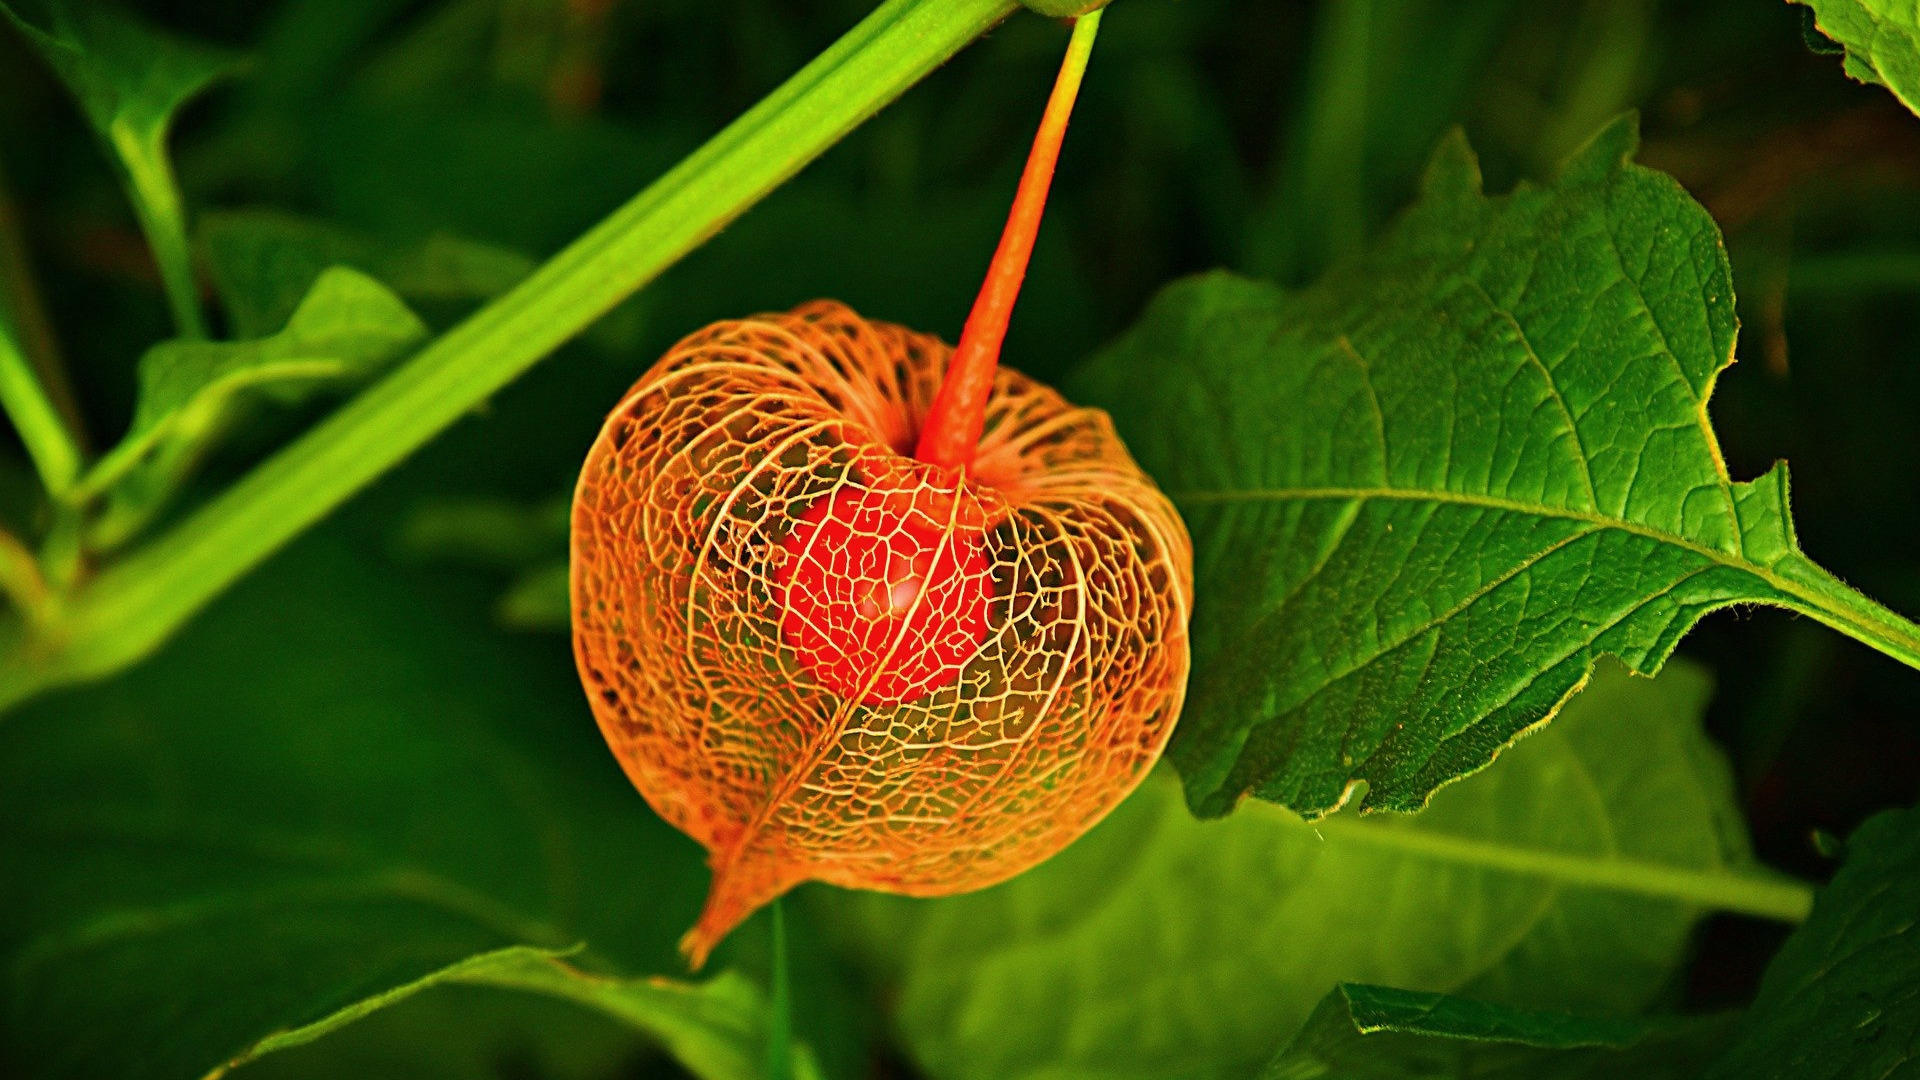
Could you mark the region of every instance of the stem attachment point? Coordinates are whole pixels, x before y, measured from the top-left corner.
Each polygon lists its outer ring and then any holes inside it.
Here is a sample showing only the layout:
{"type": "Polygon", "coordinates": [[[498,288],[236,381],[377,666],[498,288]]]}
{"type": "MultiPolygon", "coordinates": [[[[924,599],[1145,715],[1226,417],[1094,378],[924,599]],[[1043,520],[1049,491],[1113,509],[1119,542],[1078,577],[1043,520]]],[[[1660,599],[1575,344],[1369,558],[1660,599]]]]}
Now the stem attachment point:
{"type": "Polygon", "coordinates": [[[1077,18],[1071,40],[1020,181],[1005,229],[920,435],[914,457],[929,463],[949,468],[970,465],[983,430],[986,407],[997,373],[999,356],[1010,317],[1029,264],[1064,136],[1100,23],[1101,10],[1077,18]]]}

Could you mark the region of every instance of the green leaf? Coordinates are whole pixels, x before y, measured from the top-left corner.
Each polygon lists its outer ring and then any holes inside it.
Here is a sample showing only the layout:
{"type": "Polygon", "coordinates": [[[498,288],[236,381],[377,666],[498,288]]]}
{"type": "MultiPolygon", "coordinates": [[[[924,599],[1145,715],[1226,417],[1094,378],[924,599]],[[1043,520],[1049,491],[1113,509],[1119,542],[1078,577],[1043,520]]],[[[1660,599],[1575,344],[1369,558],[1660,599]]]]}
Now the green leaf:
{"type": "Polygon", "coordinates": [[[1728,261],[1712,219],[1668,177],[1628,163],[1638,139],[1630,117],[1603,131],[1551,185],[1489,199],[1463,137],[1446,140],[1429,168],[1423,197],[1377,246],[1299,294],[1220,274],[1177,283],[1158,298],[1140,324],[1072,383],[1070,395],[1109,410],[1134,453],[1181,507],[1195,539],[1194,675],[1170,749],[1196,813],[1223,815],[1249,792],[1313,816],[1339,808],[1364,781],[1366,808],[1417,810],[1438,787],[1481,768],[1517,736],[1549,720],[1604,654],[1651,675],[1703,613],[1754,601],[1792,607],[1920,667],[1920,631],[1829,576],[1800,554],[1788,514],[1784,466],[1749,484],[1730,481],[1705,406],[1736,339],[1728,261]]]}
{"type": "Polygon", "coordinates": [[[532,273],[536,262],[522,253],[440,232],[403,244],[276,210],[247,210],[205,215],[198,233],[207,264],[237,337],[261,337],[286,324],[296,307],[327,268],[346,265],[381,281],[402,297],[416,301],[457,301],[495,298],[532,273]]]}
{"type": "Polygon", "coordinates": [[[1338,983],[1355,981],[1465,994],[1495,1002],[1616,1014],[1642,1009],[1673,975],[1700,906],[1725,907],[1789,918],[1804,914],[1808,893],[1751,866],[1725,764],[1697,726],[1709,685],[1697,670],[1676,663],[1656,681],[1634,677],[1609,664],[1556,723],[1509,750],[1502,765],[1443,790],[1420,816],[1338,814],[1311,825],[1272,803],[1252,803],[1224,821],[1198,822],[1187,813],[1172,777],[1162,772],[1067,852],[1018,878],[977,894],[932,901],[833,893],[814,896],[897,1002],[896,1024],[922,1067],[941,1080],[999,1077],[1244,1077],[1254,1072],[1338,983]]]}
{"type": "MultiPolygon", "coordinates": [[[[229,1062],[226,1068],[240,1067],[266,1054],[302,1046],[420,992],[444,985],[463,984],[536,992],[598,1011],[656,1039],[682,1065],[702,1080],[759,1080],[763,1073],[760,1060],[771,1022],[766,998],[756,986],[738,974],[728,973],[699,985],[658,978],[620,979],[589,975],[571,967],[550,950],[514,945],[463,960],[409,983],[356,1002],[312,1023],[266,1037],[229,1062]]],[[[818,1077],[809,1057],[802,1055],[798,1077],[818,1077]]]]}
{"type": "Polygon", "coordinates": [[[129,433],[83,480],[78,490],[87,495],[110,490],[112,498],[92,540],[109,549],[124,541],[174,493],[195,462],[224,431],[250,399],[297,405],[313,395],[362,383],[398,361],[427,335],[423,323],[382,284],[355,270],[339,266],[323,272],[281,330],[272,336],[239,342],[169,341],[153,347],[140,361],[140,392],[129,433]]]}
{"type": "Polygon", "coordinates": [[[216,79],[236,68],[232,53],[175,37],[102,0],[41,0],[0,4],[0,13],[19,28],[66,83],[123,170],[132,202],[159,264],[180,334],[192,339],[207,336],[197,300],[186,230],[186,215],[166,144],[177,111],[216,79]]]}
{"type": "Polygon", "coordinates": [[[342,1080],[346,1078],[404,1078],[408,1080],[499,1080],[514,1076],[554,1080],[597,1080],[636,1075],[635,1065],[666,1065],[636,1046],[635,1031],[603,1014],[554,997],[450,981],[382,1008],[311,1043],[277,1050],[249,1062],[231,1076],[241,1080],[342,1080]]]}
{"type": "Polygon", "coordinates": [[[1755,1002],[1741,1026],[1734,1048],[1706,1074],[1710,1080],[1838,1080],[1842,1078],[1911,1076],[1920,1058],[1920,938],[1915,932],[1916,912],[1920,912],[1920,809],[1883,812],[1863,824],[1846,842],[1846,861],[1832,882],[1818,893],[1810,918],[1787,942],[1768,969],[1755,1002]]]}
{"type": "Polygon", "coordinates": [[[1789,0],[1811,7],[1816,28],[1845,48],[1844,66],[1847,74],[1861,81],[1879,84],[1890,90],[1908,109],[1920,115],[1920,10],[1905,0],[1789,0]]]}
{"type": "Polygon", "coordinates": [[[1261,1080],[1313,1080],[1332,1076],[1347,1080],[1485,1080],[1500,1077],[1529,1080],[1629,1077],[1639,1080],[1696,1080],[1728,1024],[1718,1018],[1689,1023],[1633,1018],[1599,1018],[1499,1006],[1463,998],[1358,984],[1342,984],[1322,1001],[1301,1033],[1258,1074],[1261,1080]]]}
{"type": "Polygon", "coordinates": [[[487,630],[480,605],[452,605],[324,535],[275,562],[152,663],[119,680],[27,709],[0,731],[0,1047],[11,1077],[197,1078],[223,1063],[297,1042],[404,994],[450,980],[516,986],[608,1011],[663,1037],[690,1065],[726,1050],[756,1061],[757,1046],[734,1046],[751,1009],[735,984],[692,989],[627,981],[649,972],[682,970],[672,943],[697,912],[706,881],[698,849],[650,814],[613,762],[587,713],[565,645],[535,648],[487,630]]]}
{"type": "MultiPolygon", "coordinates": [[[[537,992],[598,1011],[656,1039],[685,1069],[704,1080],[758,1080],[763,1076],[762,1059],[772,1020],[766,996],[744,977],[730,972],[698,985],[660,978],[622,979],[585,974],[540,949],[513,947],[465,960],[416,982],[359,1003],[306,1027],[274,1035],[251,1048],[235,1065],[266,1053],[302,1045],[414,993],[446,982],[537,992]]],[[[793,1074],[802,1080],[820,1075],[809,1054],[801,1047],[793,1074]]]]}

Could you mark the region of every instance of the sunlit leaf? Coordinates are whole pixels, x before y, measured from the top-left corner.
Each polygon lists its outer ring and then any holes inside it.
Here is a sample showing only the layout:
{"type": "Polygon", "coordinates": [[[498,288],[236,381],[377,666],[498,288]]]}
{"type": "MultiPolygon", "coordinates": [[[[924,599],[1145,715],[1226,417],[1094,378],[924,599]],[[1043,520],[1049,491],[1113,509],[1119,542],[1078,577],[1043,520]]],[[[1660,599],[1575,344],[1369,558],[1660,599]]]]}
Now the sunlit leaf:
{"type": "Polygon", "coordinates": [[[1313,816],[1337,808],[1364,782],[1367,808],[1417,810],[1438,787],[1483,767],[1516,736],[1548,720],[1605,654],[1652,674],[1702,614],[1732,604],[1762,602],[1796,608],[1920,666],[1920,631],[1836,581],[1800,554],[1788,514],[1784,465],[1747,484],[1730,480],[1705,404],[1734,347],[1735,321],[1727,258],[1712,219],[1670,178],[1631,164],[1637,129],[1625,118],[1599,135],[1551,185],[1489,199],[1463,137],[1446,140],[1429,169],[1422,198],[1378,245],[1299,294],[1218,273],[1171,286],[1132,332],[1070,385],[1077,399],[1109,408],[1133,451],[1179,505],[1196,540],[1195,677],[1170,749],[1197,813],[1222,815],[1249,792],[1313,816]]]}
{"type": "Polygon", "coordinates": [[[1885,86],[1910,110],[1920,114],[1920,9],[1908,0],[1789,0],[1811,7],[1817,29],[1844,47],[1846,73],[1856,79],[1885,86]]]}
{"type": "Polygon", "coordinates": [[[1698,902],[1731,903],[1790,917],[1803,909],[1805,894],[1751,867],[1725,766],[1697,725],[1709,688],[1697,670],[1678,665],[1651,682],[1609,665],[1555,724],[1509,750],[1499,766],[1446,789],[1418,816],[1337,814],[1313,825],[1270,803],[1252,803],[1224,821],[1197,821],[1186,811],[1172,777],[1159,774],[1080,843],[1032,872],[982,893],[929,902],[837,893],[815,897],[876,970],[917,1061],[940,1080],[998,1077],[1246,1077],[1283,1045],[1336,983],[1354,981],[1446,992],[1528,1007],[1619,1014],[1640,1009],[1665,985],[1683,954],[1698,902]]]}
{"type": "Polygon", "coordinates": [[[1916,913],[1920,913],[1920,809],[1885,812],[1864,823],[1846,842],[1843,868],[1817,897],[1809,920],[1791,937],[1769,967],[1756,1000],[1740,1028],[1736,1046],[1706,1075],[1712,1080],[1838,1080],[1855,1077],[1907,1077],[1920,1068],[1920,936],[1916,936],[1916,913]]]}
{"type": "Polygon", "coordinates": [[[1259,1080],[1315,1080],[1332,1076],[1347,1080],[1567,1080],[1629,1076],[1639,1080],[1694,1080],[1720,1043],[1727,1024],[1719,1018],[1690,1024],[1634,1018],[1598,1018],[1493,1005],[1464,998],[1347,983],[1335,989],[1318,1006],[1302,1032],[1258,1073],[1259,1080]]]}

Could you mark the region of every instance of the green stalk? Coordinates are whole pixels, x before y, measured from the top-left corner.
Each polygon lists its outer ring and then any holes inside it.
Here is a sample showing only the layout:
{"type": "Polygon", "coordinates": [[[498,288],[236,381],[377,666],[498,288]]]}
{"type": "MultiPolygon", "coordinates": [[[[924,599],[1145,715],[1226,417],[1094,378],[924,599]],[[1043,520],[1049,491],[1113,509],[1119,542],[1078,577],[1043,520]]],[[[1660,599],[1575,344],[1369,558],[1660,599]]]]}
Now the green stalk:
{"type": "Polygon", "coordinates": [[[1915,669],[1920,669],[1920,626],[1862,594],[1825,569],[1796,552],[1774,568],[1777,586],[1794,598],[1790,607],[1915,669]]]}
{"type": "Polygon", "coordinates": [[[63,497],[75,482],[83,465],[79,446],[65,419],[52,400],[28,356],[4,302],[0,300],[0,404],[12,420],[49,494],[57,499],[63,497]]]}
{"type": "Polygon", "coordinates": [[[201,341],[209,336],[200,303],[187,232],[186,214],[166,144],[166,126],[146,138],[132,124],[116,122],[108,136],[126,170],[133,205],[156,262],[176,328],[182,337],[201,341]]]}
{"type": "Polygon", "coordinates": [[[55,394],[61,389],[52,343],[41,320],[18,225],[4,179],[0,175],[0,403],[13,422],[49,494],[58,499],[70,489],[81,471],[84,455],[77,425],[55,394]]]}
{"type": "Polygon", "coordinates": [[[787,935],[782,900],[776,897],[769,906],[771,929],[771,964],[766,1075],[767,1080],[792,1080],[792,1012],[787,935]]]}
{"type": "Polygon", "coordinates": [[[1014,0],[888,0],[819,57],[646,190],[542,266],[520,286],[470,317],[160,538],[102,573],[74,598],[59,640],[19,643],[0,659],[0,708],[54,685],[103,676],[142,658],[227,586],[712,235],[945,60],[1016,9],[1014,0]]]}

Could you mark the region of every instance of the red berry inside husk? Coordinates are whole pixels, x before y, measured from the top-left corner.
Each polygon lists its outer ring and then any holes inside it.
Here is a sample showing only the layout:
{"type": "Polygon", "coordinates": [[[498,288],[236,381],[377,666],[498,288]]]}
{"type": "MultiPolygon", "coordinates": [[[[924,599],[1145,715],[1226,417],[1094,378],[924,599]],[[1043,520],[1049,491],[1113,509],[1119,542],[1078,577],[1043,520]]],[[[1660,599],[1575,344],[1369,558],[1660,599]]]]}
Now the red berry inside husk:
{"type": "Polygon", "coordinates": [[[986,638],[992,585],[980,531],[939,518],[939,507],[889,492],[847,486],[813,504],[781,545],[785,557],[776,573],[783,599],[782,637],[803,664],[837,694],[875,706],[905,703],[955,682],[986,638]]]}

